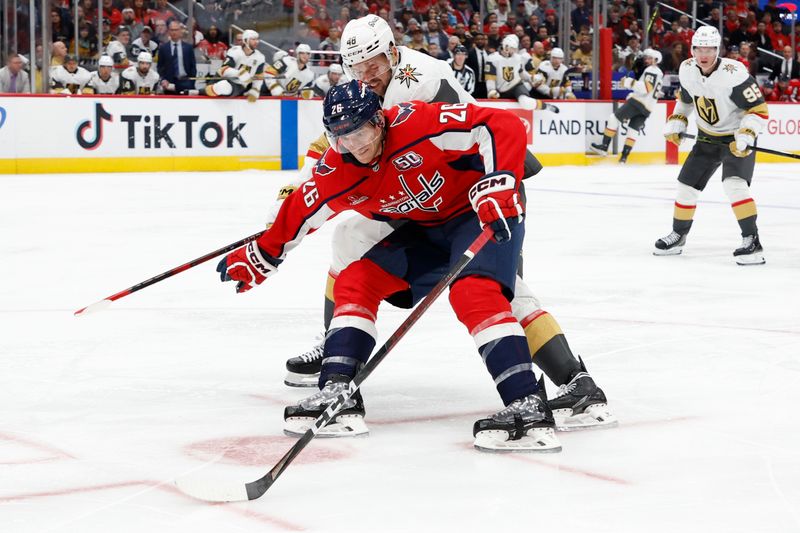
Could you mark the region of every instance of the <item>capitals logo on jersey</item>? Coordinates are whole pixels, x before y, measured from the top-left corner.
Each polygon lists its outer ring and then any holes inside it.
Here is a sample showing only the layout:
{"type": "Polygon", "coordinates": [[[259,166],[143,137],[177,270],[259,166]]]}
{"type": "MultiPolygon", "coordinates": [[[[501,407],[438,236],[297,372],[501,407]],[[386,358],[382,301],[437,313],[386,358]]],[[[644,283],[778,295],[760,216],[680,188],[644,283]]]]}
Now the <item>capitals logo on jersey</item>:
{"type": "Polygon", "coordinates": [[[390,125],[390,127],[398,126],[408,120],[414,112],[414,107],[412,103],[400,103],[398,105],[399,111],[397,115],[390,125]]]}
{"type": "Polygon", "coordinates": [[[401,84],[405,84],[407,88],[410,88],[412,82],[419,83],[418,76],[421,76],[421,73],[417,72],[416,68],[409,64],[407,64],[398,70],[395,79],[398,80],[401,84]]]}
{"type": "Polygon", "coordinates": [[[325,157],[319,160],[315,166],[314,170],[317,174],[321,176],[325,176],[330,174],[336,170],[335,167],[328,166],[325,162],[325,157]]]}
{"type": "Polygon", "coordinates": [[[410,186],[402,175],[397,177],[403,189],[397,196],[390,195],[388,200],[381,199],[381,212],[403,214],[407,213],[416,209],[428,212],[439,212],[438,208],[444,200],[441,197],[435,198],[430,206],[423,205],[427,202],[432,199],[445,183],[444,177],[437,171],[430,181],[426,180],[425,176],[421,174],[416,178],[423,189],[417,193],[412,191],[410,186]]]}

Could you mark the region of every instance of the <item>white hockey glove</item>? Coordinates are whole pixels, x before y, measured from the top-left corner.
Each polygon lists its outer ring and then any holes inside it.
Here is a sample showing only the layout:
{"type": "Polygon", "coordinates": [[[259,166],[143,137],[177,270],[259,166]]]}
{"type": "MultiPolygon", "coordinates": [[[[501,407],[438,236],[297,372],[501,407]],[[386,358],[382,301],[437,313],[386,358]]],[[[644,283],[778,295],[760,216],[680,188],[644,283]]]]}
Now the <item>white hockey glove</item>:
{"type": "Polygon", "coordinates": [[[540,86],[545,80],[544,76],[540,73],[536,73],[532,78],[531,82],[533,87],[536,88],[540,86]]]}
{"type": "Polygon", "coordinates": [[[284,89],[277,83],[276,83],[269,87],[270,93],[273,96],[279,96],[283,95],[284,91],[284,89]]]}
{"type": "Polygon", "coordinates": [[[276,219],[279,211],[285,199],[298,188],[293,185],[286,185],[280,189],[277,199],[273,202],[268,211],[266,221],[266,226],[268,230],[276,219]]]}
{"type": "Polygon", "coordinates": [[[752,129],[744,127],[737,129],[734,135],[734,141],[729,144],[730,151],[737,157],[747,157],[752,151],[751,147],[755,144],[756,134],[752,129]]]}
{"type": "Polygon", "coordinates": [[[683,140],[681,136],[682,134],[686,133],[688,125],[688,120],[685,115],[674,114],[669,116],[664,128],[663,133],[665,138],[677,146],[679,146],[683,140]]]}
{"type": "Polygon", "coordinates": [[[500,95],[498,91],[493,89],[489,91],[488,95],[487,95],[489,99],[497,99],[501,96],[500,95]]]}

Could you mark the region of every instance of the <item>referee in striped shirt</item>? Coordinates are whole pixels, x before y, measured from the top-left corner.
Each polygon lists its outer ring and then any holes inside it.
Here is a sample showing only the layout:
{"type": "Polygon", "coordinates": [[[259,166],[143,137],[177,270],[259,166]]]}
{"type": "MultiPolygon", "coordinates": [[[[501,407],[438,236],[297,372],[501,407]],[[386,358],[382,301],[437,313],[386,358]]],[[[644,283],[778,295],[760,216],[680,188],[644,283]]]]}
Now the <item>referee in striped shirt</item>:
{"type": "Polygon", "coordinates": [[[474,70],[465,64],[468,54],[466,47],[462,45],[457,45],[453,52],[453,58],[449,59],[448,62],[453,70],[456,78],[467,93],[473,94],[475,88],[476,78],[474,70]]]}

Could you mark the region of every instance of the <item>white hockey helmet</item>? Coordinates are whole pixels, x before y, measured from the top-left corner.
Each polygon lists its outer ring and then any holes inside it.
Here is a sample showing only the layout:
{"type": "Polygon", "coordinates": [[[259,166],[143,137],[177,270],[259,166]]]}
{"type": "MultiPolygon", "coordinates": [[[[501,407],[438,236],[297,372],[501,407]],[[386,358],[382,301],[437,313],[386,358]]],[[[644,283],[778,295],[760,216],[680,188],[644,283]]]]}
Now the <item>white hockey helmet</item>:
{"type": "Polygon", "coordinates": [[[519,38],[514,34],[509,34],[502,39],[501,46],[502,51],[509,53],[516,53],[517,50],[519,50],[519,38]],[[511,51],[513,48],[513,52],[511,51]]]}
{"type": "Polygon", "coordinates": [[[343,70],[341,65],[337,63],[334,63],[329,66],[328,71],[332,73],[334,73],[343,74],[343,70]]]}
{"type": "Polygon", "coordinates": [[[112,58],[111,57],[107,55],[102,55],[98,62],[98,66],[101,67],[112,67],[114,66],[114,62],[112,58]]]}
{"type": "Polygon", "coordinates": [[[550,55],[551,59],[555,58],[564,59],[564,53],[562,49],[557,47],[552,49],[550,55]]]}
{"type": "Polygon", "coordinates": [[[247,42],[251,39],[259,39],[259,34],[254,30],[247,29],[249,30],[244,30],[242,34],[242,38],[243,42],[247,42]]]}
{"type": "Polygon", "coordinates": [[[696,47],[708,47],[715,48],[719,51],[722,40],[721,36],[717,28],[710,26],[701,26],[696,31],[692,38],[692,50],[696,47]]]}
{"type": "Polygon", "coordinates": [[[644,50],[643,55],[646,57],[651,57],[654,61],[653,65],[658,65],[662,60],[662,56],[661,52],[652,48],[648,48],[644,50]]]}
{"type": "Polygon", "coordinates": [[[306,53],[310,54],[311,53],[311,49],[309,45],[304,43],[302,43],[297,46],[295,50],[295,54],[306,53]]]}
{"type": "Polygon", "coordinates": [[[153,58],[152,56],[149,52],[143,51],[138,54],[137,59],[137,63],[153,63],[153,58]]]}
{"type": "Polygon", "coordinates": [[[347,68],[382,54],[386,55],[391,65],[393,61],[391,54],[391,49],[395,45],[393,32],[386,21],[377,15],[369,15],[348,22],[343,31],[341,39],[340,53],[345,67],[347,68]]]}

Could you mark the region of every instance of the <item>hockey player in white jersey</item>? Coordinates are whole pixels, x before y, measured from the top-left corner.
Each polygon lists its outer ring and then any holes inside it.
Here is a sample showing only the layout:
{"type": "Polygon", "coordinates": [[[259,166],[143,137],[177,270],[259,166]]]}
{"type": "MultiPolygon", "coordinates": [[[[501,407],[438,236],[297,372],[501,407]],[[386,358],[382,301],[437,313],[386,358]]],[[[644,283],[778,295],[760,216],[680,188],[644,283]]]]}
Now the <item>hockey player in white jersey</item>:
{"type": "Polygon", "coordinates": [[[757,83],[740,61],[718,57],[722,38],[716,28],[708,26],[698,28],[692,39],[693,57],[683,62],[679,69],[680,90],[677,103],[665,126],[664,135],[671,142],[679,145],[688,125],[688,118],[695,110],[699,136],[678,176],[678,188],[673,217],[673,232],[655,242],[654,255],[676,255],[681,253],[692,224],[698,198],[712,175],[721,164],[723,188],[730,201],[741,231],[742,243],[733,253],[735,261],[741,265],[761,264],[765,262],[756,223],[757,211],[750,189],[755,163],[755,153],[751,148],[768,121],[768,109],[757,83]]]}
{"type": "Polygon", "coordinates": [[[312,89],[315,96],[323,97],[329,92],[330,88],[346,81],[343,75],[343,70],[341,65],[337,63],[333,63],[329,67],[326,73],[316,78],[312,86],[312,89]]]}
{"type": "Polygon", "coordinates": [[[311,50],[308,44],[299,44],[295,51],[296,57],[287,55],[273,62],[273,64],[265,69],[265,79],[269,93],[273,96],[301,96],[308,99],[314,95],[312,87],[316,76],[309,66],[311,50]]]}
{"type": "Polygon", "coordinates": [[[625,88],[632,89],[626,102],[608,117],[601,143],[590,145],[592,151],[600,155],[607,155],[609,145],[616,134],[621,124],[627,123],[628,132],[619,162],[625,164],[640,132],[642,132],[646,121],[656,104],[663,79],[663,71],[657,66],[661,62],[662,56],[660,52],[649,47],[643,54],[646,67],[637,81],[631,77],[624,78],[622,83],[625,88]]]}
{"type": "Polygon", "coordinates": [[[549,60],[542,61],[539,65],[538,72],[533,78],[533,86],[535,91],[542,96],[554,99],[575,99],[572,89],[571,81],[566,76],[568,68],[563,62],[564,58],[564,53],[562,49],[554,47],[551,51],[549,60]]]}
{"type": "Polygon", "coordinates": [[[151,53],[157,62],[158,43],[152,39],[152,31],[149,26],[144,26],[139,37],[132,42],[131,47],[132,56],[137,57],[140,52],[145,51],[151,53]]]}
{"type": "Polygon", "coordinates": [[[138,56],[136,65],[131,66],[124,70],[120,77],[120,94],[124,94],[151,95],[156,93],[160,77],[152,67],[153,58],[151,54],[147,52],[140,52],[138,56]]]}
{"type": "Polygon", "coordinates": [[[90,94],[92,89],[87,89],[92,74],[84,68],[79,66],[77,60],[74,56],[66,56],[64,60],[64,64],[53,69],[50,82],[51,86],[50,94],[62,94],[66,95],[77,94],[90,94]]]}
{"type": "MultiPolygon", "coordinates": [[[[352,78],[365,82],[381,97],[384,109],[413,100],[474,103],[474,99],[457,82],[448,63],[395,44],[392,30],[384,20],[374,14],[348,22],[343,33],[341,54],[345,70],[352,78]]],[[[524,329],[533,360],[561,390],[549,403],[560,429],[569,430],[590,427],[610,427],[616,425],[616,417],[609,411],[604,393],[595,383],[580,360],[575,358],[557,321],[543,309],[529,287],[518,277],[512,309],[524,329]]],[[[333,238],[333,260],[330,268],[325,301],[325,329],[329,326],[334,311],[333,286],[339,273],[393,231],[391,224],[355,216],[336,226],[333,238]]],[[[314,386],[324,358],[322,342],[307,353],[287,361],[286,384],[292,386],[314,386]]],[[[531,177],[542,167],[530,152],[526,158],[524,177],[531,177]]],[[[279,202],[273,209],[268,225],[280,206],[279,202]]],[[[289,194],[294,185],[283,188],[283,195],[289,194]]],[[[324,165],[324,158],[317,164],[324,165]]]]}
{"type": "Polygon", "coordinates": [[[511,33],[502,39],[500,50],[489,55],[485,65],[485,76],[488,98],[492,99],[503,98],[516,100],[523,108],[531,110],[542,109],[558,113],[557,107],[529,96],[529,89],[524,82],[532,83],[536,71],[531,61],[518,53],[519,47],[519,38],[511,33]]]}
{"type": "Polygon", "coordinates": [[[266,61],[264,56],[257,48],[259,41],[259,34],[253,30],[245,30],[242,34],[242,46],[232,46],[227,52],[226,58],[217,73],[224,79],[206,87],[205,91],[208,96],[230,96],[235,97],[245,94],[249,102],[255,102],[258,98],[264,81],[263,76],[266,61]]]}
{"type": "Polygon", "coordinates": [[[109,56],[104,55],[99,59],[97,71],[91,73],[91,77],[87,88],[90,88],[94,94],[117,94],[120,86],[119,77],[113,70],[114,62],[109,56]]]}

